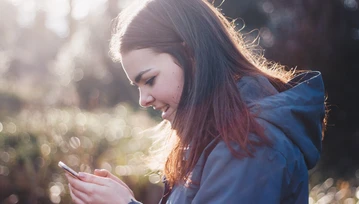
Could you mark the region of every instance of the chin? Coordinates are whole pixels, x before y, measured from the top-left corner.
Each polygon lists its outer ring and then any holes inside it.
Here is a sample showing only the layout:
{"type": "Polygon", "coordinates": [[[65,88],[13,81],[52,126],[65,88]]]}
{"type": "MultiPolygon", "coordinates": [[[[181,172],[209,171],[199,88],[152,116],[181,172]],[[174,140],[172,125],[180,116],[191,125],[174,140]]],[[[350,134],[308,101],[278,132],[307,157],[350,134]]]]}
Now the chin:
{"type": "Polygon", "coordinates": [[[171,118],[167,119],[165,119],[168,123],[172,124],[173,123],[173,119],[171,118]]]}
{"type": "Polygon", "coordinates": [[[175,112],[170,113],[172,112],[168,113],[170,114],[165,114],[165,117],[162,118],[172,124],[174,120],[175,112]]]}
{"type": "Polygon", "coordinates": [[[170,125],[171,123],[171,127],[172,126],[174,119],[174,117],[170,116],[170,117],[163,119],[166,120],[170,125]]]}

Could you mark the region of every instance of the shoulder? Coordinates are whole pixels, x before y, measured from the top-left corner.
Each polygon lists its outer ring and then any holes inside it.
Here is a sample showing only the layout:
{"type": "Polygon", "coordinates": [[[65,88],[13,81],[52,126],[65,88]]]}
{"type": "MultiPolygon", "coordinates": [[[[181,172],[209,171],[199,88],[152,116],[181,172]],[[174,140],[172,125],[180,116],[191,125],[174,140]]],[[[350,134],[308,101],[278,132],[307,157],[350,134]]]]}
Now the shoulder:
{"type": "MultiPolygon", "coordinates": [[[[203,168],[203,172],[202,176],[213,174],[217,174],[218,176],[224,173],[226,175],[236,177],[241,179],[241,174],[245,175],[245,180],[249,182],[252,179],[261,179],[282,185],[278,181],[284,180],[288,181],[295,174],[302,174],[304,175],[307,170],[303,156],[298,148],[279,131],[275,131],[271,133],[268,133],[271,138],[276,137],[272,146],[263,146],[255,147],[254,157],[246,157],[240,159],[234,156],[224,141],[219,141],[213,150],[208,155],[207,160],[203,168]]],[[[240,151],[240,147],[236,144],[231,144],[232,148],[237,151],[240,151]]]]}
{"type": "MultiPolygon", "coordinates": [[[[265,146],[257,147],[255,153],[254,157],[247,157],[240,159],[234,156],[224,141],[219,140],[217,143],[213,142],[207,146],[189,177],[188,183],[176,187],[171,197],[175,200],[190,200],[196,203],[280,203],[283,198],[292,198],[303,194],[302,198],[307,199],[307,193],[308,180],[307,172],[304,161],[299,159],[301,166],[294,163],[282,150],[285,148],[278,148],[271,146],[265,146]],[[261,192],[261,196],[257,196],[259,188],[261,192]]],[[[231,144],[235,150],[239,150],[239,145],[235,144],[231,144]]]]}
{"type": "MultiPolygon", "coordinates": [[[[250,157],[238,158],[232,153],[227,145],[224,141],[220,141],[209,155],[207,159],[206,166],[214,166],[214,168],[221,168],[229,166],[235,167],[236,171],[239,168],[246,168],[253,165],[260,165],[262,169],[269,168],[273,165],[280,166],[284,167],[287,163],[287,159],[285,155],[280,151],[272,147],[268,146],[264,146],[256,147],[255,150],[254,157],[250,157]]],[[[239,145],[232,143],[231,146],[235,151],[241,151],[239,145]]]]}
{"type": "MultiPolygon", "coordinates": [[[[289,178],[286,166],[287,166],[287,161],[280,152],[268,147],[260,147],[256,152],[255,157],[247,157],[240,159],[234,157],[226,144],[221,140],[208,156],[207,160],[203,167],[199,181],[200,185],[195,199],[206,202],[197,202],[200,203],[236,203],[240,202],[249,203],[263,203],[267,201],[270,203],[279,203],[283,188],[284,188],[283,183],[287,183],[289,178]],[[261,195],[264,197],[258,197],[258,190],[261,189],[261,195]],[[211,202],[215,200],[217,202],[211,202]]],[[[234,148],[238,149],[239,145],[233,144],[234,148]]]]}
{"type": "Polygon", "coordinates": [[[278,92],[266,77],[261,75],[256,75],[258,76],[245,76],[240,79],[237,83],[237,87],[239,91],[241,97],[244,101],[246,104],[250,104],[256,101],[261,99],[278,93],[278,92]]]}

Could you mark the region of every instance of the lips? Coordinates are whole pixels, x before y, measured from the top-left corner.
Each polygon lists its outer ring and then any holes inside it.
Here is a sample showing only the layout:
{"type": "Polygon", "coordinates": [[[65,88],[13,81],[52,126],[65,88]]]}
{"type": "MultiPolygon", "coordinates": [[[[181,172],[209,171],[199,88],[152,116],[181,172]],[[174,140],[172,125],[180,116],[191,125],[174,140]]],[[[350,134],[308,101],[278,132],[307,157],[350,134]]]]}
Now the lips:
{"type": "Polygon", "coordinates": [[[158,108],[154,106],[153,107],[154,110],[158,110],[162,112],[166,112],[169,108],[169,105],[165,105],[165,106],[158,108]]]}
{"type": "Polygon", "coordinates": [[[167,110],[168,112],[169,106],[170,105],[167,105],[161,109],[162,111],[162,115],[161,115],[163,119],[168,119],[169,114],[168,114],[167,110]]]}
{"type": "Polygon", "coordinates": [[[168,111],[170,107],[169,105],[164,105],[166,106],[158,107],[153,106],[154,111],[155,110],[158,110],[162,112],[161,116],[162,116],[163,119],[167,119],[169,115],[170,114],[166,112],[168,111]]]}
{"type": "Polygon", "coordinates": [[[169,108],[169,105],[166,105],[162,110],[162,112],[166,112],[169,108]]]}

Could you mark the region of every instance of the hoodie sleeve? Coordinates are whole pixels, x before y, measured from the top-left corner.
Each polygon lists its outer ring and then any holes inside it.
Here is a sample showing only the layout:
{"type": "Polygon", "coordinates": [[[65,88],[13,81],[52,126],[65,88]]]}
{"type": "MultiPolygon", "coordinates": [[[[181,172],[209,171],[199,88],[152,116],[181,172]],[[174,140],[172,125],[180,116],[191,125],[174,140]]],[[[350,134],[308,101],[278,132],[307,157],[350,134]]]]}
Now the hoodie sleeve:
{"type": "Polygon", "coordinates": [[[286,159],[278,152],[267,147],[259,148],[258,149],[254,158],[236,159],[231,153],[224,142],[220,142],[208,157],[202,173],[200,187],[192,203],[202,204],[235,203],[256,203],[280,203],[283,189],[282,183],[286,183],[285,179],[288,180],[286,164],[286,159]]]}

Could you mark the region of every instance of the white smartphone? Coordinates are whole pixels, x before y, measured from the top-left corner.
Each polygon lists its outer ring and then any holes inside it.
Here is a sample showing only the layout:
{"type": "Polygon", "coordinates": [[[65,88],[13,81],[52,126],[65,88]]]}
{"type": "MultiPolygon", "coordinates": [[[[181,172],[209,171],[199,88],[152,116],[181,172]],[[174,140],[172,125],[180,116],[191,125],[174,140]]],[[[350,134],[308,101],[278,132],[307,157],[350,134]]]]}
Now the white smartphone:
{"type": "Polygon", "coordinates": [[[78,179],[80,179],[78,173],[69,167],[61,161],[59,161],[58,164],[58,166],[62,168],[72,176],[78,179]]]}

